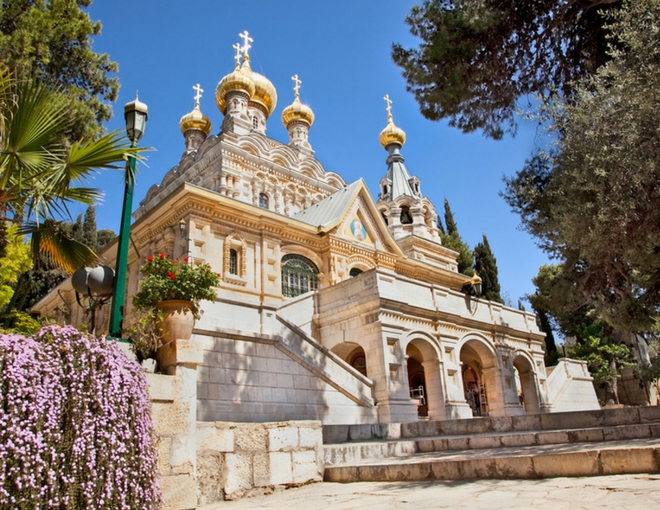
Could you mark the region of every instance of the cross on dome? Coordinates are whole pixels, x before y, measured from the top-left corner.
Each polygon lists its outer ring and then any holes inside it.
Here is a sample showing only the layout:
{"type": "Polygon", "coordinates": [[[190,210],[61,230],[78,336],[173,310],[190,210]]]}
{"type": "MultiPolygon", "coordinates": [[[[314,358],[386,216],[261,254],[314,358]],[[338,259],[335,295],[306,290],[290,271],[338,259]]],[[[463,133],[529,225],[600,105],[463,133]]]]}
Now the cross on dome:
{"type": "Polygon", "coordinates": [[[243,39],[244,41],[242,49],[244,56],[245,59],[249,58],[248,55],[248,51],[251,47],[250,43],[255,41],[251,38],[250,38],[248,33],[249,32],[245,31],[243,33],[239,34],[239,37],[243,39]]]}
{"type": "Polygon", "coordinates": [[[199,83],[192,87],[196,92],[196,95],[194,96],[195,102],[195,106],[199,107],[199,100],[200,100],[202,96],[202,92],[204,92],[199,83]]]}
{"type": "Polygon", "coordinates": [[[301,82],[302,83],[297,74],[290,78],[294,81],[295,85],[293,88],[295,93],[295,97],[298,98],[299,96],[299,91],[301,82]]]}
{"type": "Polygon", "coordinates": [[[387,105],[386,109],[388,114],[388,120],[390,120],[392,119],[391,108],[392,102],[390,98],[389,99],[389,94],[386,94],[383,99],[384,99],[387,105]]]}
{"type": "Polygon", "coordinates": [[[236,52],[234,58],[236,62],[236,67],[239,67],[241,58],[242,48],[240,44],[239,43],[235,43],[232,47],[236,52]]]}

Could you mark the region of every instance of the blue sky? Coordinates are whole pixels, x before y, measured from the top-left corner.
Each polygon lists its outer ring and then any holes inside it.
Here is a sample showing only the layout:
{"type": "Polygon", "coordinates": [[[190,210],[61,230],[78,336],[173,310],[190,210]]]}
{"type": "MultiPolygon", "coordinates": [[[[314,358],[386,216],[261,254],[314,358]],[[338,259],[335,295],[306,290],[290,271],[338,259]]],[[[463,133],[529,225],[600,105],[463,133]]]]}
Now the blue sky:
{"type": "MultiPolygon", "coordinates": [[[[317,157],[327,170],[339,173],[349,184],[362,176],[375,197],[386,168],[386,153],[377,140],[387,121],[384,94],[390,94],[394,122],[408,134],[402,153],[411,174],[419,177],[423,191],[442,215],[444,196],[449,200],[462,237],[472,248],[486,233],[498,263],[501,288],[516,305],[518,298],[533,291],[531,279],[548,259],[527,234],[518,230],[519,220],[497,193],[503,189],[502,177],[518,171],[533,149],[540,144],[534,123],[520,121],[517,137],[495,142],[477,133],[466,135],[442,122],[424,120],[412,95],[405,91],[405,81],[389,55],[393,41],[409,47],[418,44],[403,20],[414,1],[390,0],[336,0],[323,2],[310,0],[243,0],[237,3],[220,0],[96,0],[89,9],[90,16],[103,24],[102,34],[94,39],[93,50],[107,54],[119,64],[120,93],[108,129],[124,129],[123,105],[134,99],[136,91],[149,108],[149,122],[140,145],[153,148],[137,176],[134,210],[150,186],[160,182],[165,173],[179,162],[185,146],[177,123],[194,105],[193,85],[199,83],[204,90],[200,108],[212,121],[216,134],[223,119],[215,104],[214,91],[219,80],[234,69],[232,45],[239,41],[238,34],[246,30],[254,40],[250,51],[251,67],[271,80],[278,92],[278,106],[268,122],[267,135],[286,144],[289,138],[281,121],[281,111],[294,100],[292,76],[297,73],[302,81],[300,99],[314,110],[316,118],[308,136],[317,157]]],[[[120,172],[103,172],[91,183],[105,191],[105,202],[97,207],[97,226],[118,231],[124,180],[120,172]]]]}

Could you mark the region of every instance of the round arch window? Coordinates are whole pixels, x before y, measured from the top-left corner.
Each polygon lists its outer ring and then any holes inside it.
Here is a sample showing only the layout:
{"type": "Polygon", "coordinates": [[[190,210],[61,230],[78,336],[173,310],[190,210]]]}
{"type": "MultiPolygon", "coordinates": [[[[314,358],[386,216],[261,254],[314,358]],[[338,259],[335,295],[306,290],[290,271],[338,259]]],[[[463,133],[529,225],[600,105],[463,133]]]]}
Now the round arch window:
{"type": "Polygon", "coordinates": [[[318,285],[318,269],[312,261],[300,255],[293,254],[283,256],[281,263],[282,292],[285,297],[295,297],[304,293],[316,290],[318,285]]]}

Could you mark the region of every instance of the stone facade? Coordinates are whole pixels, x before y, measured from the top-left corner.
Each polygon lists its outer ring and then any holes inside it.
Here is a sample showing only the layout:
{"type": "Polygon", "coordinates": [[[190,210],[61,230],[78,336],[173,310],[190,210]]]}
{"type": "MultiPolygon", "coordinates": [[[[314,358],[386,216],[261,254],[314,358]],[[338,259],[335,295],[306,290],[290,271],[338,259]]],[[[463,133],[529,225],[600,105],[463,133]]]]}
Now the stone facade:
{"type": "MultiPolygon", "coordinates": [[[[131,296],[139,290],[139,266],[152,254],[191,258],[191,263],[207,263],[222,276],[215,302],[205,302],[192,339],[204,352],[197,373],[197,419],[207,421],[245,421],[320,420],[326,423],[383,423],[416,421],[419,417],[444,420],[482,416],[508,416],[557,410],[598,408],[584,364],[566,361],[553,377],[545,371],[541,334],[533,315],[464,293],[473,281],[457,272],[456,253],[442,245],[435,227],[437,216],[433,202],[422,194],[422,183],[407,171],[402,151],[406,134],[394,124],[388,102],[388,124],[379,137],[387,155],[377,203],[361,180],[347,185],[337,173],[327,172],[315,157],[310,140],[313,112],[299,101],[297,76],[295,101],[284,110],[283,120],[291,135],[288,145],[265,136],[266,123],[278,99],[271,82],[250,69],[247,48],[233,72],[220,80],[215,98],[224,117],[220,134],[210,135],[211,122],[199,111],[198,95],[194,110],[181,119],[185,151],[180,162],[150,189],[135,212],[128,273],[125,327],[132,322],[131,296]]],[[[69,284],[65,283],[34,307],[38,312],[74,322],[82,320],[69,284]]],[[[113,265],[115,246],[104,252],[104,262],[113,265]]],[[[96,324],[101,332],[108,317],[99,311],[96,324]]]]}

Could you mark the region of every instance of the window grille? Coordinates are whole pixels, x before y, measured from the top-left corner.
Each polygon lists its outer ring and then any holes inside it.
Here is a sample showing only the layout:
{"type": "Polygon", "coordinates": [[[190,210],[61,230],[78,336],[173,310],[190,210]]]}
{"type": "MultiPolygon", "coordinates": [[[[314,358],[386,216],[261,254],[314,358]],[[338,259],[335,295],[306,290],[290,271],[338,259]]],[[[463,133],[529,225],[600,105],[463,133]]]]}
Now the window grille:
{"type": "Polygon", "coordinates": [[[237,275],[238,273],[238,258],[237,251],[234,249],[230,249],[229,254],[229,273],[233,275],[237,275]]]}
{"type": "Polygon", "coordinates": [[[318,269],[313,262],[306,258],[299,255],[291,254],[293,255],[285,255],[282,259],[281,273],[282,279],[282,292],[285,297],[295,297],[304,293],[317,290],[318,280],[318,269]]]}

